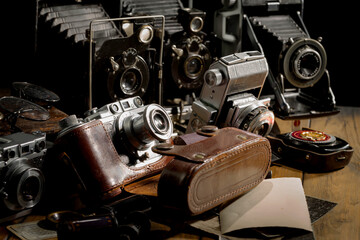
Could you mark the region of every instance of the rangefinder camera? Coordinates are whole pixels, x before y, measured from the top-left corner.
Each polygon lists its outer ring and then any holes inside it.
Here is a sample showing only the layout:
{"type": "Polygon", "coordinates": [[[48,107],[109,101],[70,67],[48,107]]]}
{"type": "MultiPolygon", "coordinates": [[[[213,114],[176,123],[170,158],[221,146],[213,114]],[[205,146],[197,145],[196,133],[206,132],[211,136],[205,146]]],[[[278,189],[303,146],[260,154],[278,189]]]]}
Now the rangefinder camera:
{"type": "Polygon", "coordinates": [[[121,193],[121,189],[124,185],[148,174],[152,174],[164,167],[166,159],[163,156],[153,152],[150,148],[160,142],[165,142],[170,139],[173,133],[173,124],[170,117],[164,108],[157,104],[153,104],[145,105],[140,97],[134,97],[117,101],[106,105],[100,108],[94,108],[86,112],[83,119],[77,118],[74,114],[60,121],[61,129],[55,142],[58,147],[64,154],[64,160],[71,163],[83,186],[86,191],[102,199],[109,199],[121,193]]]}
{"type": "Polygon", "coordinates": [[[204,75],[205,82],[200,95],[200,98],[192,104],[192,114],[189,121],[187,129],[187,133],[195,131],[200,127],[204,125],[215,125],[219,127],[234,127],[261,135],[266,136],[272,129],[274,122],[274,114],[268,108],[271,99],[265,99],[259,100],[258,97],[260,93],[268,72],[268,67],[267,62],[263,55],[257,51],[244,52],[237,53],[222,57],[219,61],[213,63],[204,75]]]}
{"type": "Polygon", "coordinates": [[[268,80],[264,86],[263,93],[264,96],[271,96],[274,100],[271,105],[276,115],[282,119],[301,118],[306,118],[327,115],[338,112],[335,108],[335,98],[331,89],[329,72],[327,70],[327,56],[326,51],[321,43],[322,37],[315,39],[311,37],[306,27],[302,16],[303,8],[303,1],[296,0],[286,1],[256,1],[242,0],[243,11],[244,15],[244,28],[248,33],[244,34],[243,47],[243,52],[250,49],[262,51],[269,62],[269,69],[268,80]]]}
{"type": "Polygon", "coordinates": [[[46,140],[46,134],[41,132],[36,132],[32,134],[22,132],[18,132],[10,135],[0,137],[0,210],[0,222],[5,219],[10,220],[13,218],[18,217],[30,212],[32,208],[36,206],[39,202],[43,192],[45,179],[42,170],[44,158],[47,151],[46,140]]]}

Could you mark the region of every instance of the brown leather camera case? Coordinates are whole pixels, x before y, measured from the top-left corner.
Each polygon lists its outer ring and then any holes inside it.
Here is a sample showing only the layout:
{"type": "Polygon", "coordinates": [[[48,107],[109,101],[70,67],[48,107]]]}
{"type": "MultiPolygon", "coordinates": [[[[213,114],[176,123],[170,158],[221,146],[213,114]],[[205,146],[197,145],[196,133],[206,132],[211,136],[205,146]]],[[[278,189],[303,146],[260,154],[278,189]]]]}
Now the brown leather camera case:
{"type": "Polygon", "coordinates": [[[140,167],[136,166],[129,166],[123,162],[118,154],[112,141],[104,126],[100,120],[95,120],[76,127],[56,140],[56,145],[63,160],[70,164],[78,177],[84,189],[93,196],[101,200],[107,200],[120,194],[125,185],[143,177],[152,175],[160,172],[163,168],[173,157],[163,156],[158,160],[148,164],[144,164],[140,167]]]}
{"type": "Polygon", "coordinates": [[[260,183],[266,176],[270,167],[271,157],[271,148],[269,142],[266,138],[235,128],[230,127],[217,130],[212,136],[208,137],[201,136],[203,139],[199,141],[199,133],[186,134],[187,139],[197,139],[196,142],[186,145],[176,145],[171,149],[166,150],[162,147],[154,147],[153,151],[166,155],[176,156],[163,170],[160,177],[158,185],[158,197],[162,205],[187,211],[191,215],[195,215],[200,214],[225,202],[241,195],[248,191],[260,183]]]}

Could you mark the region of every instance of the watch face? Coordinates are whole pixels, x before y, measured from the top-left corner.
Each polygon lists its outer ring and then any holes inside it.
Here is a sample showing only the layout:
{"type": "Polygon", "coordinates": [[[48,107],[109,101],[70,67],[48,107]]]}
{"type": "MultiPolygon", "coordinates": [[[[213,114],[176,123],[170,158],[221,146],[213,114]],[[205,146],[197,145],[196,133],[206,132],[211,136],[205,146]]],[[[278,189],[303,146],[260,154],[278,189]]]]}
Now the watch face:
{"type": "Polygon", "coordinates": [[[298,130],[300,131],[295,131],[290,134],[290,137],[293,139],[305,142],[319,144],[328,144],[333,142],[336,140],[334,136],[330,135],[320,131],[308,130],[298,130]]]}

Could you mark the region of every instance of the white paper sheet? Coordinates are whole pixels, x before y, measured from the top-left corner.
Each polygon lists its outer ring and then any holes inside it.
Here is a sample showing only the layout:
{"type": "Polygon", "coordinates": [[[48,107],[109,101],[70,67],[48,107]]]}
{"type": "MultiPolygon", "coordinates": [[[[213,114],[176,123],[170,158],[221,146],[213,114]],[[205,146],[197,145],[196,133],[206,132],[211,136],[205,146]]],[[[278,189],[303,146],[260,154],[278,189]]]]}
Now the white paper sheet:
{"type": "Polygon", "coordinates": [[[249,228],[274,227],[285,227],[303,229],[303,230],[312,231],[311,222],[306,200],[301,181],[299,178],[276,178],[265,180],[252,190],[229,205],[220,212],[220,219],[221,233],[223,234],[238,230],[249,228]]]}

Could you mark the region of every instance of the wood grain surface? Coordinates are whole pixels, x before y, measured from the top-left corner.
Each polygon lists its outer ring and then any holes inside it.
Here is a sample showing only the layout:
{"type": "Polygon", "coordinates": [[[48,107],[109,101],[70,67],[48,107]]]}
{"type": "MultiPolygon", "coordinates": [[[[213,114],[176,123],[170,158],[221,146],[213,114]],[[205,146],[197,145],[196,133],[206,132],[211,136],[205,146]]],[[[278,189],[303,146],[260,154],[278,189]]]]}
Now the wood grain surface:
{"type": "MultiPolygon", "coordinates": [[[[273,177],[297,177],[302,179],[305,195],[337,203],[333,209],[313,224],[314,235],[317,240],[360,240],[360,108],[352,107],[341,107],[339,114],[327,117],[317,118],[302,123],[307,127],[317,130],[323,131],[327,133],[341,138],[347,141],[354,149],[354,153],[350,162],[345,168],[334,172],[317,174],[308,174],[288,167],[276,166],[271,167],[273,177]]],[[[180,233],[168,239],[214,239],[209,238],[205,235],[198,235],[190,233],[180,233]]],[[[294,125],[292,121],[276,120],[282,133],[294,130],[294,125]]],[[[0,239],[8,239],[14,240],[18,238],[6,230],[6,225],[0,225],[0,239]]],[[[43,218],[43,216],[29,216],[17,220],[14,222],[25,222],[43,218]]]]}

